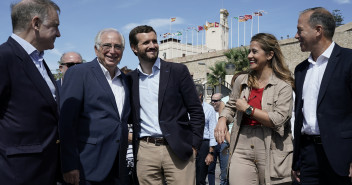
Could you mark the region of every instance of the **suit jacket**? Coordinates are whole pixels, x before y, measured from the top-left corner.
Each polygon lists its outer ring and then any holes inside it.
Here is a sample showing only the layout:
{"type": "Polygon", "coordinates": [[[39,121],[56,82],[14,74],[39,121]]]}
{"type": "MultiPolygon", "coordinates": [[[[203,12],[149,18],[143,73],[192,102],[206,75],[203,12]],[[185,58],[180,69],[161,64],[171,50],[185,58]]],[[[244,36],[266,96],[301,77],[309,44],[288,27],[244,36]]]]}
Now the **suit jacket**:
{"type": "MultiPolygon", "coordinates": [[[[160,76],[158,101],[159,119],[159,124],[164,137],[167,141],[173,152],[182,160],[188,160],[193,154],[192,146],[198,149],[203,139],[204,126],[205,122],[205,118],[202,106],[197,94],[193,81],[186,66],[181,64],[166,62],[160,59],[160,76]]],[[[137,156],[139,141],[139,135],[141,131],[140,119],[139,80],[139,73],[137,69],[127,75],[131,85],[132,103],[132,113],[134,152],[134,157],[137,156]]]]}
{"type": "MultiPolygon", "coordinates": [[[[349,167],[352,160],[352,50],[350,49],[342,48],[336,44],[332,52],[322,79],[318,97],[317,108],[317,118],[322,141],[322,145],[329,161],[329,162],[336,173],[342,176],[347,176],[349,172],[349,167]]],[[[300,137],[304,119],[302,111],[303,104],[302,95],[302,91],[306,73],[309,66],[308,59],[296,66],[295,73],[295,79],[296,95],[295,106],[294,149],[293,170],[299,170],[300,137]]]]}
{"type": "MultiPolygon", "coordinates": [[[[57,165],[58,151],[58,144],[56,144],[58,137],[57,127],[58,123],[58,106],[46,82],[41,75],[30,57],[22,47],[15,40],[10,37],[7,42],[0,46],[0,139],[0,183],[13,185],[30,183],[35,184],[55,184],[55,173],[57,165]]],[[[56,88],[56,83],[50,71],[45,62],[43,62],[47,72],[56,88]]],[[[59,97],[58,92],[56,95],[57,101],[59,97]]]]}
{"type": "Polygon", "coordinates": [[[62,80],[64,79],[61,78],[55,81],[57,85],[57,89],[60,93],[62,86],[62,80]]]}
{"type": "Polygon", "coordinates": [[[130,112],[130,105],[129,90],[125,75],[121,74],[120,78],[125,89],[125,100],[122,112],[122,116],[120,117],[113,93],[99,64],[96,58],[91,62],[71,67],[65,74],[64,82],[62,88],[61,114],[59,123],[60,139],[62,144],[61,148],[62,170],[64,173],[76,169],[80,170],[83,179],[90,181],[101,181],[106,178],[113,166],[115,159],[118,159],[119,173],[120,180],[124,178],[127,172],[126,165],[126,154],[128,142],[128,133],[127,122],[130,112]]]}

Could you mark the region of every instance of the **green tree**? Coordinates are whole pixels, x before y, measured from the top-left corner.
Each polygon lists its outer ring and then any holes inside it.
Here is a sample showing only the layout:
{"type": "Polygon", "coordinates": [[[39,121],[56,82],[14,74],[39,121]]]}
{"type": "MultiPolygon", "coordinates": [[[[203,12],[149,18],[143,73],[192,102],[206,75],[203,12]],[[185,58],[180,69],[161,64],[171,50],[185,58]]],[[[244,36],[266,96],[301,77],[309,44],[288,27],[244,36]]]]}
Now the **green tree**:
{"type": "Polygon", "coordinates": [[[220,81],[220,78],[222,82],[225,78],[226,74],[226,67],[225,69],[226,64],[227,64],[231,63],[235,65],[236,71],[235,73],[248,70],[249,66],[249,61],[247,57],[249,53],[248,49],[244,47],[240,47],[242,48],[234,48],[229,50],[224,53],[225,56],[227,61],[223,61],[217,62],[214,66],[210,67],[209,68],[211,72],[207,76],[207,83],[212,87],[218,86],[220,81]]]}
{"type": "Polygon", "coordinates": [[[332,14],[335,20],[336,26],[340,26],[343,25],[344,17],[343,17],[341,12],[339,11],[341,10],[336,9],[334,10],[332,10],[332,14]]]}
{"type": "Polygon", "coordinates": [[[207,76],[207,83],[213,88],[219,85],[219,78],[224,79],[225,79],[226,72],[225,69],[226,62],[224,61],[219,62],[215,63],[215,65],[210,67],[209,68],[211,72],[207,76]]]}

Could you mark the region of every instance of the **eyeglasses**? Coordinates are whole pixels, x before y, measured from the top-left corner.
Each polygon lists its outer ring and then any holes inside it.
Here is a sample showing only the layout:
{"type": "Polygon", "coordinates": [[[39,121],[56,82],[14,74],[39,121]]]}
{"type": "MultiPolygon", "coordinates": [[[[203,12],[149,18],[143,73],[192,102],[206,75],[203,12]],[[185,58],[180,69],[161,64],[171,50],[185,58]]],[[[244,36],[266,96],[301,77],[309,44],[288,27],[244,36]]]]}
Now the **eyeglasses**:
{"type": "MultiPolygon", "coordinates": [[[[66,65],[68,68],[78,64],[82,64],[80,63],[69,62],[67,63],[63,63],[59,64],[63,66],[64,65],[66,65]]],[[[61,66],[60,65],[60,67],[61,67],[61,66]]]]}
{"type": "Polygon", "coordinates": [[[122,51],[124,47],[123,46],[119,44],[115,44],[113,45],[109,43],[104,43],[106,44],[102,44],[100,45],[104,51],[109,51],[113,46],[114,48],[114,50],[117,51],[122,51]]]}
{"type": "Polygon", "coordinates": [[[212,99],[211,102],[211,103],[215,103],[221,101],[221,99],[215,100],[216,99],[212,99]]]}

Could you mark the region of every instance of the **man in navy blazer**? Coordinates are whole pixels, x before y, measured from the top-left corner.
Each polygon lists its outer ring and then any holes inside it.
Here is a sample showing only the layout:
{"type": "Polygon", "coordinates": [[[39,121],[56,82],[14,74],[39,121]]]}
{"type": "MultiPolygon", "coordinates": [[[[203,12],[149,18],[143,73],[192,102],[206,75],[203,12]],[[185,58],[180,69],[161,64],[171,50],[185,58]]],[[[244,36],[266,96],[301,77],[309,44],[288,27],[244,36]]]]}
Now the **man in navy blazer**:
{"type": "Polygon", "coordinates": [[[130,33],[129,37],[131,49],[139,59],[139,68],[127,74],[131,85],[132,100],[134,156],[136,157],[136,167],[138,180],[141,185],[148,184],[161,184],[163,180],[172,185],[176,184],[191,185],[195,185],[195,161],[196,151],[199,147],[203,139],[203,135],[205,119],[201,103],[197,95],[194,83],[186,66],[176,63],[166,62],[158,58],[159,46],[158,46],[156,33],[152,27],[144,25],[134,28],[130,33]]]}
{"type": "Polygon", "coordinates": [[[82,57],[79,53],[71,51],[72,52],[67,52],[63,54],[62,55],[60,59],[60,63],[59,68],[61,75],[62,73],[62,78],[61,78],[57,80],[56,81],[58,88],[59,91],[61,91],[62,84],[63,82],[64,76],[69,67],[71,67],[75,65],[83,63],[82,57]]]}
{"type": "Polygon", "coordinates": [[[333,36],[335,29],[335,22],[333,16],[324,8],[318,7],[305,10],[301,13],[298,21],[296,38],[300,43],[301,50],[311,52],[309,58],[298,65],[295,70],[295,86],[296,90],[295,111],[294,146],[293,173],[297,181],[300,181],[302,185],[309,184],[330,185],[335,184],[344,185],[351,184],[352,166],[352,55],[352,50],[341,47],[332,41],[333,36]]]}
{"type": "Polygon", "coordinates": [[[110,28],[99,31],[95,39],[95,52],[98,57],[91,62],[73,66],[66,71],[62,89],[61,112],[59,124],[60,138],[62,144],[61,149],[62,169],[65,182],[76,185],[80,184],[89,185],[93,184],[112,185],[123,185],[127,174],[126,157],[128,133],[127,124],[130,112],[130,102],[128,85],[124,74],[119,70],[117,66],[121,59],[123,54],[125,44],[123,36],[115,29],[110,28]]]}
{"type": "Polygon", "coordinates": [[[52,185],[56,184],[56,172],[58,165],[58,132],[57,128],[59,116],[59,109],[58,105],[59,97],[55,81],[47,65],[43,59],[44,50],[53,49],[56,37],[60,37],[59,27],[59,19],[58,14],[60,9],[54,2],[47,0],[36,1],[32,0],[20,2],[11,6],[11,12],[13,27],[13,33],[5,43],[0,46],[0,184],[8,185],[31,184],[39,184],[52,185]]]}

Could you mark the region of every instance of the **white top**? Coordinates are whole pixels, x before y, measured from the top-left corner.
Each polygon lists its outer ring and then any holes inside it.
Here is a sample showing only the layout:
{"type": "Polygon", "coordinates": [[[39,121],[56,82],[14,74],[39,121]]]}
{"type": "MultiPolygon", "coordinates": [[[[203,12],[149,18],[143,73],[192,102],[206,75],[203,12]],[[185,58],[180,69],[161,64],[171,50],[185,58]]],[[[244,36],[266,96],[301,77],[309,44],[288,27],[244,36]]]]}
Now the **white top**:
{"type": "Polygon", "coordinates": [[[335,44],[333,41],[330,46],[317,58],[317,62],[313,60],[311,54],[308,59],[310,64],[306,74],[304,83],[303,87],[302,98],[304,103],[302,110],[304,116],[303,125],[301,132],[302,134],[313,135],[320,135],[320,131],[319,129],[318,122],[316,114],[317,108],[317,102],[321,83],[328,61],[330,57],[335,44]]]}
{"type": "Polygon", "coordinates": [[[115,71],[115,75],[112,79],[109,72],[99,61],[99,64],[103,72],[103,73],[107,80],[109,85],[110,86],[115,98],[115,100],[118,110],[120,118],[121,120],[122,118],[121,116],[122,114],[125,98],[125,91],[121,80],[122,79],[118,77],[121,75],[121,72],[117,67],[115,71]]]}

